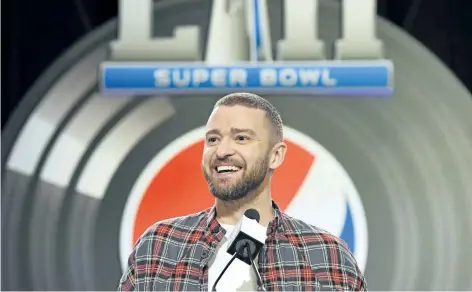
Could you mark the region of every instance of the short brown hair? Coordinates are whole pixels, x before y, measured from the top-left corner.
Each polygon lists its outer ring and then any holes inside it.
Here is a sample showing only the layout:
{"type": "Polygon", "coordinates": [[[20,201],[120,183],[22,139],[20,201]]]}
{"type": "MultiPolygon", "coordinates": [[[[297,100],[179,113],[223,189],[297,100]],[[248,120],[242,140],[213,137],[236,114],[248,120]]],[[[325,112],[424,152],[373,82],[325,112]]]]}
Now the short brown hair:
{"type": "Polygon", "coordinates": [[[279,112],[270,102],[258,95],[250,93],[244,92],[238,92],[236,93],[232,93],[225,96],[218,100],[215,105],[214,108],[221,106],[232,106],[239,105],[244,106],[250,108],[259,109],[265,111],[267,117],[272,125],[275,136],[275,140],[278,142],[283,142],[283,122],[279,112]]]}

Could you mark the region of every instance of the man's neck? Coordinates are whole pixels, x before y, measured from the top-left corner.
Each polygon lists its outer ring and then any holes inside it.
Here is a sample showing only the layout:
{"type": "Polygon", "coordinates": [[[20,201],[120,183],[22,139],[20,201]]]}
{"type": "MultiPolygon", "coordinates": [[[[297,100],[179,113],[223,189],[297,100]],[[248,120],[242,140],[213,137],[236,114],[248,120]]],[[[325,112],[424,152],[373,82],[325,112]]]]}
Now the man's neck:
{"type": "Polygon", "coordinates": [[[274,210],[272,204],[272,199],[269,190],[262,192],[258,194],[248,196],[248,198],[240,199],[242,200],[228,202],[217,199],[216,202],[216,218],[220,224],[235,225],[243,215],[246,210],[251,208],[255,209],[259,212],[260,216],[260,224],[264,226],[268,226],[269,222],[273,219],[274,215],[274,210]]]}

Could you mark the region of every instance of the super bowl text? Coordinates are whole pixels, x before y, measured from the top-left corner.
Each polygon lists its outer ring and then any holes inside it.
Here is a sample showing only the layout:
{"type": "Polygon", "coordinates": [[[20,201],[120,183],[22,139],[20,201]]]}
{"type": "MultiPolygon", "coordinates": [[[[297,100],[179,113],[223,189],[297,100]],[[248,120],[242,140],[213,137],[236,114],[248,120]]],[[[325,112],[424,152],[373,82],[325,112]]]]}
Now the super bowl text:
{"type": "Polygon", "coordinates": [[[387,96],[393,93],[393,63],[384,59],[382,42],[375,37],[375,20],[376,0],[343,0],[343,14],[342,37],[334,43],[334,60],[326,60],[327,50],[324,42],[318,38],[317,27],[318,0],[284,1],[284,17],[283,39],[276,42],[278,48],[272,49],[271,22],[266,0],[229,0],[213,1],[205,50],[201,48],[201,27],[190,25],[176,27],[171,38],[151,38],[152,0],[120,0],[119,34],[116,41],[112,42],[110,49],[110,62],[102,63],[100,81],[102,93],[106,95],[136,95],[229,93],[236,89],[268,94],[333,95],[356,95],[387,96]]]}

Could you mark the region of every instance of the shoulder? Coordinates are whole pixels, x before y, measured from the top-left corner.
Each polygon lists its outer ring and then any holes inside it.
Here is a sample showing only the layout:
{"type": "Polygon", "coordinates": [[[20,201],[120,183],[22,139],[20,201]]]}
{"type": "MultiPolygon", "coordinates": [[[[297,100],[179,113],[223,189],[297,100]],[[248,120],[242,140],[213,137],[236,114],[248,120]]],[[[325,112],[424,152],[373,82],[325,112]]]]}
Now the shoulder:
{"type": "Polygon", "coordinates": [[[323,244],[332,246],[336,248],[349,250],[347,244],[341,239],[335,236],[329,232],[323,229],[313,225],[307,223],[299,219],[297,219],[286,214],[284,214],[284,219],[289,225],[287,233],[299,236],[303,244],[307,246],[323,244]]]}
{"type": "Polygon", "coordinates": [[[157,242],[180,242],[180,246],[191,238],[189,234],[194,232],[203,231],[202,222],[207,219],[208,210],[204,210],[197,213],[166,219],[155,223],[147,228],[145,232],[141,235],[136,243],[136,250],[148,251],[150,246],[155,244],[157,242]]]}
{"type": "MultiPolygon", "coordinates": [[[[356,290],[365,290],[365,280],[363,275],[358,266],[356,259],[345,242],[339,238],[325,230],[313,225],[311,225],[303,221],[284,214],[284,219],[290,227],[286,231],[288,238],[297,243],[298,247],[303,250],[307,261],[314,271],[326,276],[328,271],[337,271],[339,275],[343,275],[342,283],[344,282],[343,286],[356,287],[356,290]]],[[[326,279],[334,285],[335,279],[326,279]]]]}
{"type": "Polygon", "coordinates": [[[316,250],[323,253],[325,250],[336,251],[341,256],[343,260],[351,261],[352,255],[346,243],[341,239],[323,229],[300,220],[285,214],[284,215],[284,220],[289,224],[289,228],[287,228],[286,233],[290,239],[292,237],[296,237],[300,247],[309,250],[316,250]]]}
{"type": "Polygon", "coordinates": [[[152,280],[147,280],[150,275],[148,274],[151,270],[146,267],[153,264],[152,277],[161,277],[170,271],[170,267],[174,265],[182,251],[189,245],[191,240],[198,238],[194,234],[203,228],[201,223],[207,218],[208,209],[195,214],[167,219],[155,223],[149,227],[138,239],[128,259],[128,267],[122,276],[118,290],[123,291],[141,290],[135,286],[139,281],[139,285],[143,285],[152,280]],[[158,263],[159,269],[153,266],[158,263]],[[160,271],[158,274],[157,269],[160,271]]]}

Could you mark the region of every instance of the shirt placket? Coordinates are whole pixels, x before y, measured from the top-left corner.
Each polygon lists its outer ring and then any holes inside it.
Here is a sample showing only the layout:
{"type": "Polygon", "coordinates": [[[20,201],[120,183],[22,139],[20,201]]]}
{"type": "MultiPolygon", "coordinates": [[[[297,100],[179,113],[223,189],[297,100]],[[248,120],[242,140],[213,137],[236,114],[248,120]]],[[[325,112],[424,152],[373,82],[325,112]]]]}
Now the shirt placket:
{"type": "Polygon", "coordinates": [[[201,276],[200,287],[200,291],[208,291],[208,272],[209,270],[208,265],[211,258],[215,256],[216,250],[218,243],[222,240],[224,236],[223,230],[218,226],[209,231],[205,236],[205,240],[203,242],[203,248],[200,259],[201,259],[200,266],[201,276]]]}
{"type": "Polygon", "coordinates": [[[281,227],[281,223],[277,217],[272,221],[270,222],[267,231],[267,236],[265,244],[260,252],[258,263],[258,269],[262,279],[263,284],[267,287],[270,285],[271,278],[276,278],[273,274],[278,272],[274,268],[274,263],[278,260],[276,257],[275,248],[277,237],[283,236],[283,228],[281,227]],[[271,253],[271,257],[267,256],[271,253]]]}

